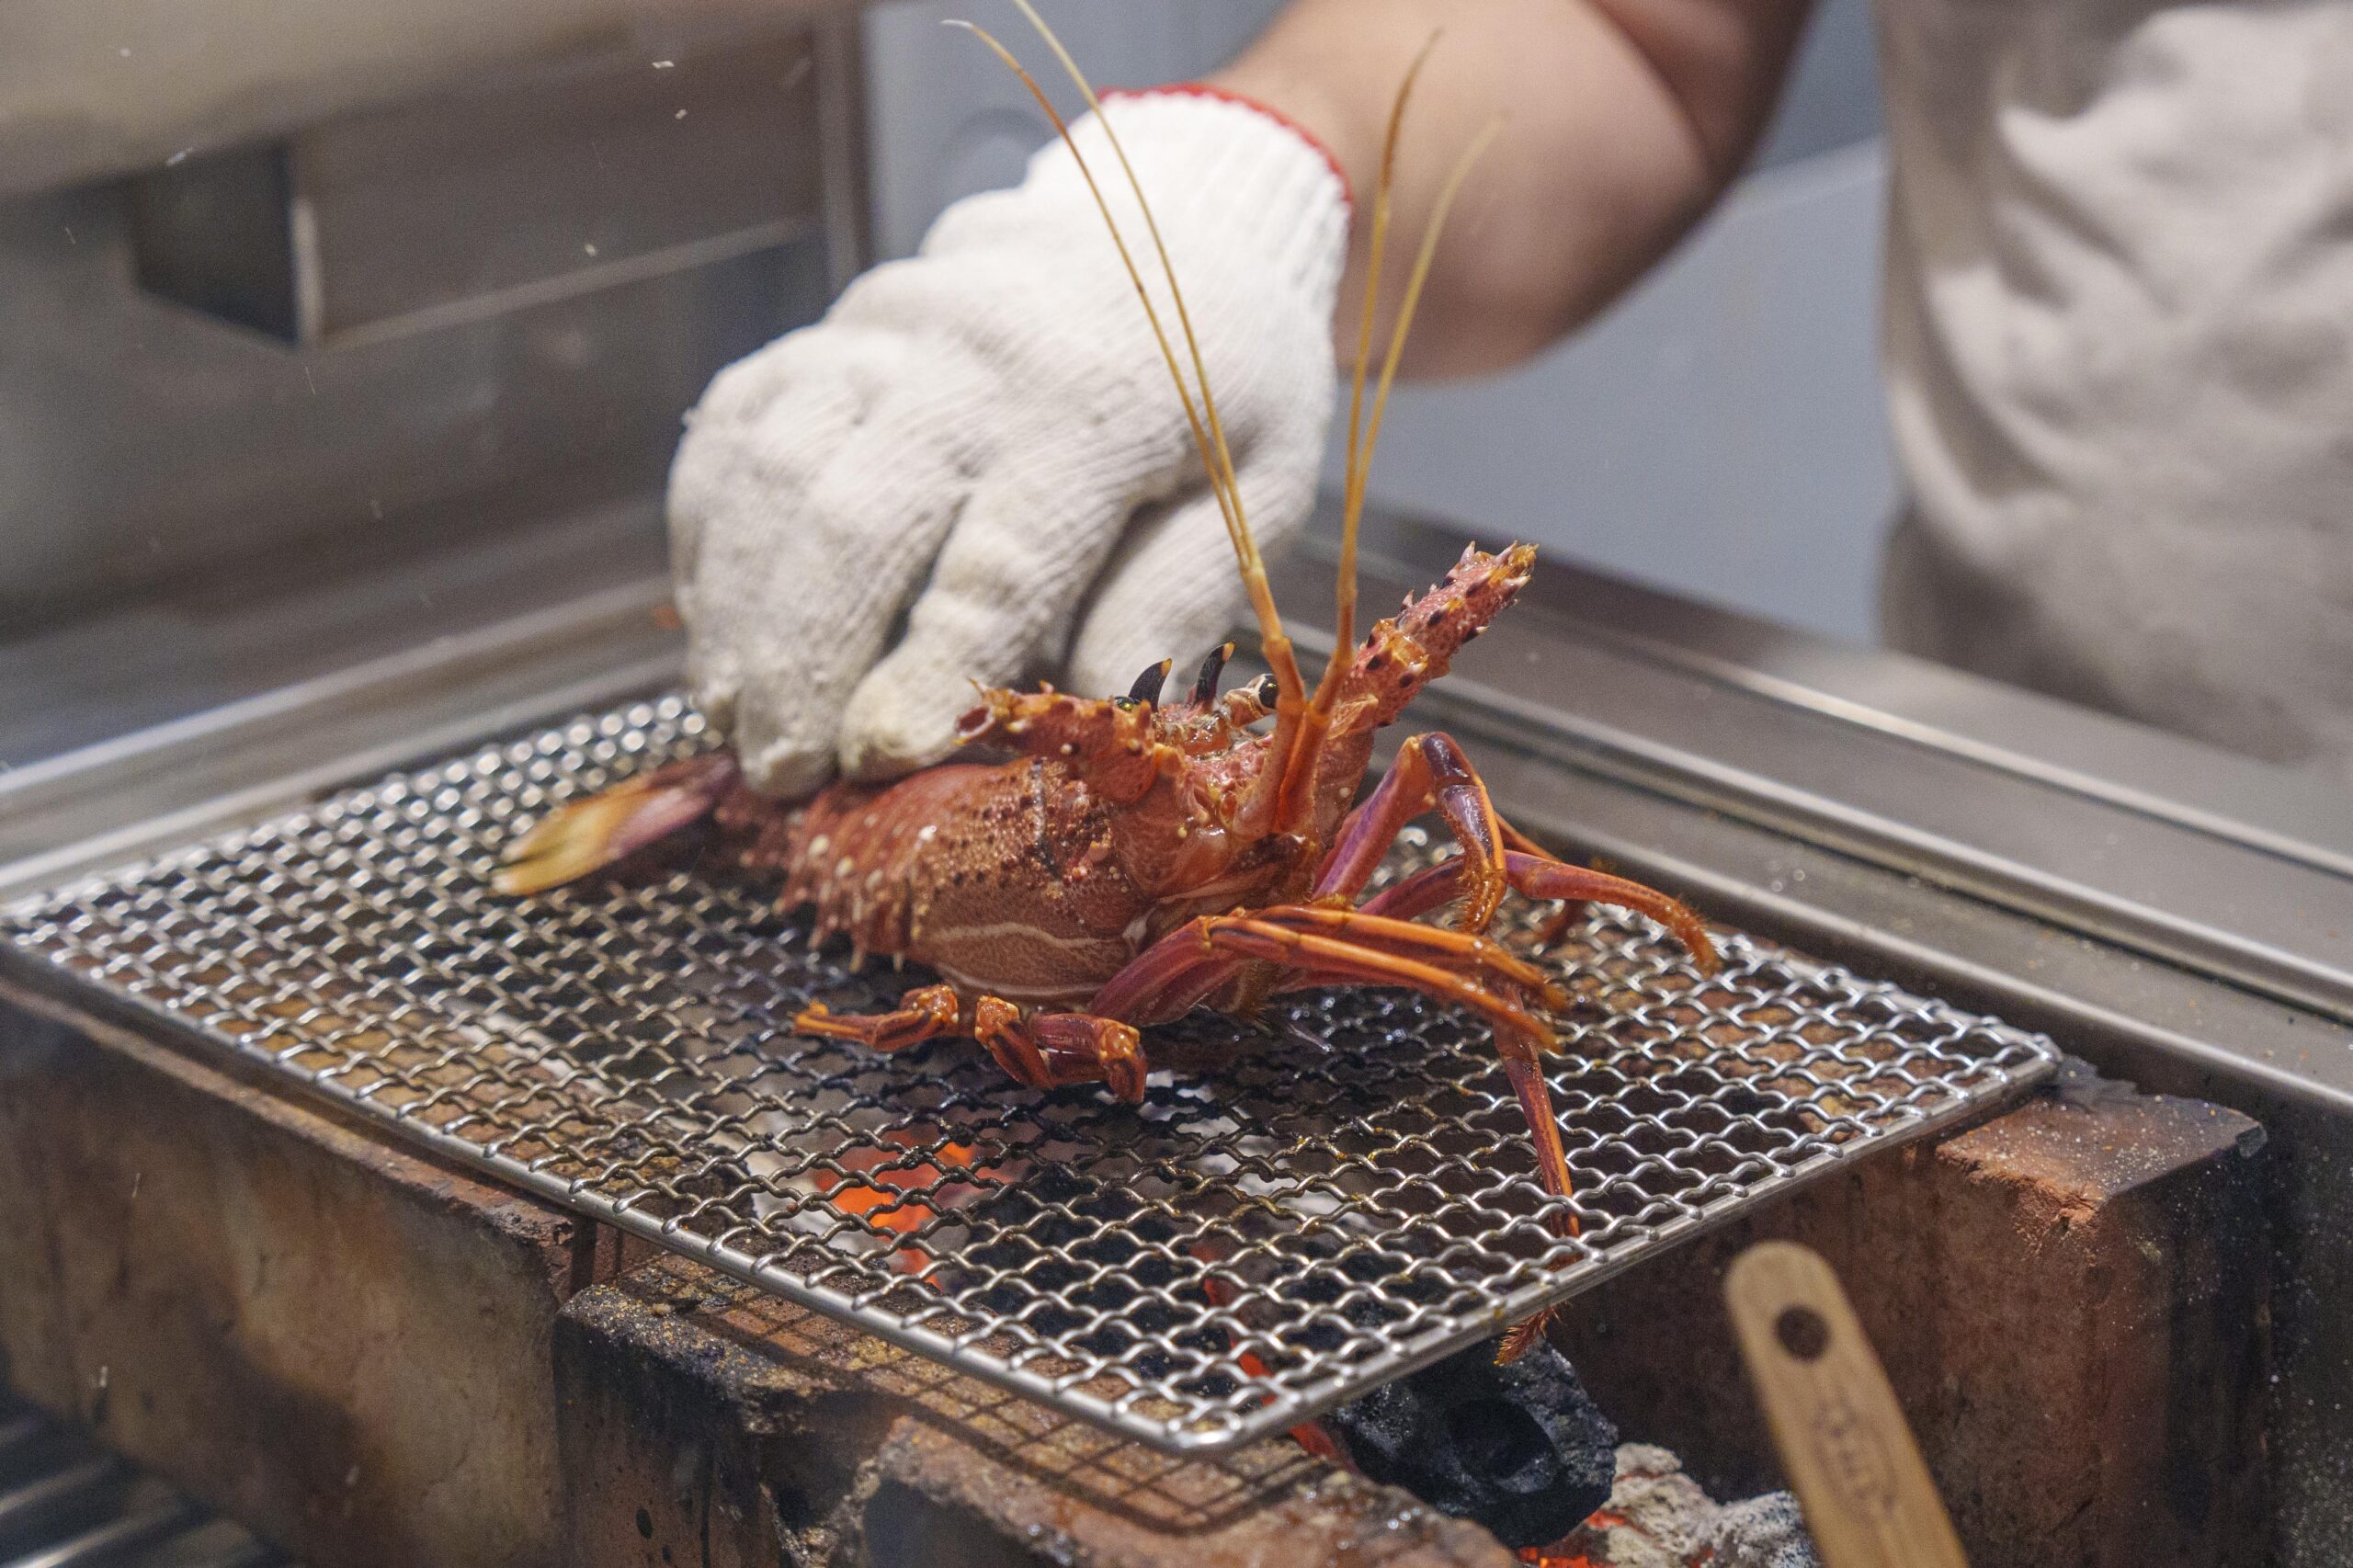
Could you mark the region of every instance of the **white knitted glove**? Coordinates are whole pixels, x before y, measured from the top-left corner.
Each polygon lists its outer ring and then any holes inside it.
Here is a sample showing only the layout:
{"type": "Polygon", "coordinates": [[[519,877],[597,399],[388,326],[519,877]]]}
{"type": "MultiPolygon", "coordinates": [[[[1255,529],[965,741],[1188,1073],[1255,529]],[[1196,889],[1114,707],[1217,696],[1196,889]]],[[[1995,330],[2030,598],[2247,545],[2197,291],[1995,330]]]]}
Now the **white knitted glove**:
{"type": "MultiPolygon", "coordinates": [[[[668,507],[695,699],[729,734],[756,788],[787,797],[814,790],[835,768],[868,778],[904,771],[941,756],[973,687],[1052,674],[1079,693],[1112,695],[1160,657],[1193,660],[1230,629],[1241,600],[1237,569],[1182,411],[1130,280],[1068,150],[1057,142],[1035,156],[1020,187],[966,199],[941,215],[915,257],[881,267],[854,282],[820,323],[785,336],[720,373],[692,414],[672,472],[668,507]]],[[[1269,551],[1297,530],[1311,506],[1332,399],[1331,313],[1349,223],[1346,186],[1320,147],[1263,110],[1193,88],[1112,97],[1106,104],[1157,218],[1201,344],[1253,527],[1269,551]]],[[[1090,116],[1074,129],[1183,359],[1185,351],[1149,240],[1100,125],[1090,116]]]]}

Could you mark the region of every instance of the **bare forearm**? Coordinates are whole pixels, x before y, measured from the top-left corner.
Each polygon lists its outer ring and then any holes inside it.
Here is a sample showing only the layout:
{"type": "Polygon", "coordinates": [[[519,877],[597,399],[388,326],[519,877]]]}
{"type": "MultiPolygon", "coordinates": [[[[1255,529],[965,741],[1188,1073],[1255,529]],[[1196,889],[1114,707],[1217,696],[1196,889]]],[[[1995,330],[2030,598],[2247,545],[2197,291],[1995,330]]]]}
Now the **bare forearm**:
{"type": "MultiPolygon", "coordinates": [[[[1493,116],[1507,117],[1502,135],[1466,186],[1427,288],[1407,366],[1420,375],[1469,373],[1521,359],[1590,316],[1675,243],[1735,173],[1768,113],[1811,0],[1298,0],[1217,82],[1292,117],[1334,151],[1358,195],[1358,221],[1336,335],[1352,351],[1371,194],[1392,97],[1413,56],[1435,31],[1443,33],[1418,85],[1399,152],[1392,256],[1410,256],[1454,159],[1493,116]]],[[[1392,303],[1405,268],[1392,266],[1383,285],[1392,303]]]]}

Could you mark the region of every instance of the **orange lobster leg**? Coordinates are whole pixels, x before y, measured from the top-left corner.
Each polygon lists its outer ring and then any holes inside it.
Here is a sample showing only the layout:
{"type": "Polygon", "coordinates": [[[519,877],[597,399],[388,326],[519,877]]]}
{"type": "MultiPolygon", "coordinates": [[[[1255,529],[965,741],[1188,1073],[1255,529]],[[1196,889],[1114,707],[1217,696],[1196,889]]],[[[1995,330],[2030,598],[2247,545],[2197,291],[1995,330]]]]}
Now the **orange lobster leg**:
{"type": "MultiPolygon", "coordinates": [[[[1572,1196],[1564,1149],[1561,1141],[1557,1116],[1540,1062],[1531,1057],[1516,1056],[1506,1051],[1503,1063],[1523,1111],[1536,1150],[1539,1178],[1547,1192],[1555,1199],[1567,1199],[1572,1196]]],[[[1504,1335],[1495,1358],[1498,1366],[1514,1361],[1538,1342],[1557,1308],[1548,1308],[1512,1326],[1504,1335]]],[[[1556,1214],[1553,1222],[1555,1233],[1571,1240],[1579,1234],[1579,1225],[1574,1211],[1556,1214]]]]}
{"type": "Polygon", "coordinates": [[[1101,1080],[1118,1098],[1132,1103],[1143,1100],[1148,1066],[1136,1028],[1127,1023],[1083,1012],[1023,1014],[1014,1004],[986,995],[975,1005],[972,1032],[1007,1074],[1029,1087],[1045,1089],[1101,1080]]]}
{"type": "MultiPolygon", "coordinates": [[[[1568,907],[1547,925],[1539,940],[1552,943],[1586,903],[1598,903],[1640,913],[1667,927],[1687,949],[1702,972],[1713,973],[1722,963],[1704,923],[1687,904],[1638,882],[1563,862],[1546,855],[1512,849],[1506,854],[1506,881],[1513,889],[1536,901],[1565,901],[1568,907]]],[[[1442,906],[1456,896],[1460,877],[1459,861],[1449,860],[1415,874],[1383,891],[1362,906],[1362,913],[1405,920],[1442,906]]]]}
{"type": "Polygon", "coordinates": [[[1564,900],[1569,906],[1543,930],[1541,940],[1556,941],[1584,903],[1597,903],[1642,914],[1667,928],[1688,951],[1699,971],[1712,975],[1721,966],[1721,960],[1704,922],[1686,904],[1640,882],[1559,861],[1548,855],[1514,852],[1507,855],[1507,873],[1514,888],[1537,901],[1564,900]]]}
{"type": "MultiPolygon", "coordinates": [[[[1279,906],[1257,915],[1204,920],[1201,940],[1221,949],[1302,967],[1302,981],[1400,984],[1472,1006],[1496,1026],[1496,1046],[1529,1127],[1540,1181],[1549,1195],[1566,1199],[1572,1186],[1555,1111],[1537,1052],[1552,1043],[1550,1029],[1518,1006],[1467,977],[1370,945],[1408,931],[1455,944],[1447,957],[1500,978],[1506,991],[1522,986],[1521,971],[1542,976],[1516,959],[1500,965],[1487,955],[1495,945],[1464,933],[1441,931],[1352,911],[1279,906]],[[1302,924],[1330,926],[1349,932],[1347,937],[1328,937],[1294,928],[1302,924]]],[[[1545,1312],[1510,1328],[1498,1348],[1498,1362],[1514,1360],[1539,1341],[1551,1313],[1545,1312]]],[[[1573,1238],[1578,1232],[1574,1215],[1555,1214],[1555,1233],[1573,1238]]]]}
{"type": "MultiPolygon", "coordinates": [[[[1400,921],[1366,911],[1311,905],[1273,906],[1244,918],[1302,932],[1321,931],[1346,937],[1368,950],[1392,956],[1434,962],[1470,975],[1506,982],[1533,994],[1550,1012],[1564,1011],[1571,1000],[1548,972],[1489,938],[1464,932],[1400,921]]],[[[1317,982],[1286,981],[1279,989],[1299,989],[1317,982]]]]}
{"type": "Polygon", "coordinates": [[[1550,1028],[1517,999],[1532,991],[1554,1006],[1562,1000],[1543,972],[1483,938],[1347,910],[1296,905],[1274,907],[1245,915],[1203,917],[1162,940],[1095,997],[1094,1006],[1109,1011],[1127,998],[1140,1022],[1176,1016],[1235,971],[1234,960],[1270,961],[1294,971],[1298,984],[1348,983],[1401,985],[1473,1008],[1495,1028],[1497,1047],[1529,1125],[1541,1183],[1549,1193],[1564,1198],[1571,1190],[1563,1147],[1537,1054],[1553,1042],[1550,1028]]]}
{"type": "Polygon", "coordinates": [[[1460,857],[1418,873],[1370,900],[1362,912],[1407,921],[1461,897],[1464,902],[1458,926],[1465,932],[1482,932],[1490,924],[1506,886],[1531,898],[1571,904],[1544,931],[1544,941],[1555,941],[1584,903],[1596,902],[1639,912],[1668,927],[1691,952],[1703,971],[1712,971],[1719,964],[1704,925],[1688,906],[1640,883],[1562,862],[1496,813],[1482,778],[1449,736],[1435,732],[1409,738],[1372,794],[1347,816],[1312,890],[1318,900],[1354,896],[1364,888],[1404,825],[1435,807],[1462,849],[1460,857]]]}
{"type": "Polygon", "coordinates": [[[889,1013],[875,1015],[835,1015],[821,1003],[812,1005],[794,1017],[793,1025],[801,1033],[853,1041],[881,1052],[893,1052],[939,1036],[960,1032],[964,1009],[954,987],[942,983],[918,987],[904,994],[899,1007],[889,1013]]]}
{"type": "Polygon", "coordinates": [[[1462,849],[1456,866],[1457,884],[1465,900],[1459,925],[1464,931],[1483,932],[1492,919],[1506,885],[1505,864],[1508,829],[1497,815],[1483,781],[1453,739],[1438,732],[1408,738],[1373,793],[1347,817],[1313,889],[1316,898],[1352,898],[1364,888],[1406,824],[1434,807],[1438,810],[1462,849]]]}
{"type": "Polygon", "coordinates": [[[1281,989],[1345,983],[1403,985],[1476,1009],[1500,1026],[1549,1047],[1551,1033],[1518,1003],[1529,994],[1550,1009],[1564,1007],[1568,999],[1546,972],[1488,938],[1329,905],[1277,905],[1246,914],[1200,917],[1164,937],[1104,985],[1090,1001],[1090,1011],[1150,1026],[1178,1017],[1230,983],[1249,960],[1270,961],[1297,971],[1281,989]]]}
{"type": "Polygon", "coordinates": [[[1518,988],[1516,978],[1487,960],[1451,955],[1452,963],[1382,950],[1377,944],[1380,925],[1415,930],[1405,922],[1382,922],[1343,910],[1355,927],[1349,934],[1330,936],[1304,930],[1282,918],[1291,912],[1280,906],[1251,915],[1206,918],[1198,923],[1199,942],[1209,949],[1234,957],[1271,961],[1288,968],[1311,970],[1370,984],[1404,986],[1468,1007],[1488,1019],[1500,1034],[1540,1051],[1553,1041],[1549,1027],[1509,994],[1518,988]],[[1481,983],[1485,970],[1504,983],[1500,990],[1481,983]]]}
{"type": "Polygon", "coordinates": [[[1136,1028],[1121,1021],[1081,1013],[1025,1013],[1014,1003],[984,994],[967,1006],[951,985],[941,983],[911,990],[892,1012],[872,1015],[835,1015],[822,1005],[813,1005],[795,1017],[794,1027],[805,1034],[851,1040],[886,1054],[938,1037],[963,1034],[977,1040],[1011,1077],[1029,1087],[1045,1089],[1102,1080],[1123,1100],[1141,1101],[1148,1068],[1136,1028]]]}
{"type": "Polygon", "coordinates": [[[1566,1001],[1543,971],[1487,939],[1348,910],[1306,905],[1279,905],[1245,915],[1200,917],[1163,938],[1096,993],[1090,1012],[1148,1025],[1177,1017],[1230,981],[1247,961],[1268,961],[1325,984],[1342,981],[1407,987],[1475,1010],[1501,1030],[1540,1051],[1552,1045],[1551,1030],[1520,1000],[1531,994],[1550,1007],[1566,1001]]]}

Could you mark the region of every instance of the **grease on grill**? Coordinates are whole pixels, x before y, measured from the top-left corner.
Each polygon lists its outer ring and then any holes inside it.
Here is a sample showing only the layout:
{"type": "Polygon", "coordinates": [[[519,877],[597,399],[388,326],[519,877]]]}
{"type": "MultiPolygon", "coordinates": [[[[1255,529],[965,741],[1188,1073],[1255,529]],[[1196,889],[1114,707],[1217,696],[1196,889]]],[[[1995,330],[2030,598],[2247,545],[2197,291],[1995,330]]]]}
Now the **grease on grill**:
{"type": "MultiPolygon", "coordinates": [[[[1552,1074],[1582,1234],[1555,1235],[1512,1090],[1476,1022],[1402,993],[1353,989],[1280,999],[1253,1030],[1205,1016],[1152,1036],[1156,1072],[1140,1106],[1093,1090],[1023,1090],[968,1042],[941,1041],[887,1057],[790,1033],[787,1020],[807,1000],[866,1008],[909,983],[885,968],[855,974],[773,907],[771,886],[720,866],[674,862],[523,902],[490,891],[498,846],[553,802],[711,743],[700,718],[671,698],[515,739],[7,911],[0,930],[17,949],[522,1187],[1036,1398],[1168,1449],[1224,1449],[1365,1392],[1403,1365],[1465,1344],[1840,1158],[1967,1115],[2049,1071],[2050,1047],[2034,1037],[1734,935],[1721,975],[1702,981],[1647,923],[1597,910],[1559,949],[1579,998],[1552,1074]]],[[[1396,866],[1427,865],[1436,851],[1412,835],[1396,866]]],[[[1543,912],[1520,906],[1507,917],[1522,940],[1543,912]]]]}

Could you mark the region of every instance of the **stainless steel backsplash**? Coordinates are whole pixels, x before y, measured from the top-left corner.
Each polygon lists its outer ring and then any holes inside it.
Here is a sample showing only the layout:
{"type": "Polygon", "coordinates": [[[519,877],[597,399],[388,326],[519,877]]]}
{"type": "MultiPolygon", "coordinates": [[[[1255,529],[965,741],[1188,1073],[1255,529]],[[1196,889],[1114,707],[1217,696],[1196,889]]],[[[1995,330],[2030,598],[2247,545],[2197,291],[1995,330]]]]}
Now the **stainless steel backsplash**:
{"type": "Polygon", "coordinates": [[[719,366],[819,311],[862,250],[863,163],[853,20],[829,21],[831,55],[794,26],[711,41],[703,55],[637,48],[535,62],[132,174],[0,200],[0,634],[196,575],[279,566],[291,552],[384,551],[658,489],[684,411],[719,366]],[[290,170],[281,196],[250,186],[216,211],[207,166],[290,170]],[[301,330],[265,331],[269,314],[224,304],[272,288],[310,310],[301,330]]]}

